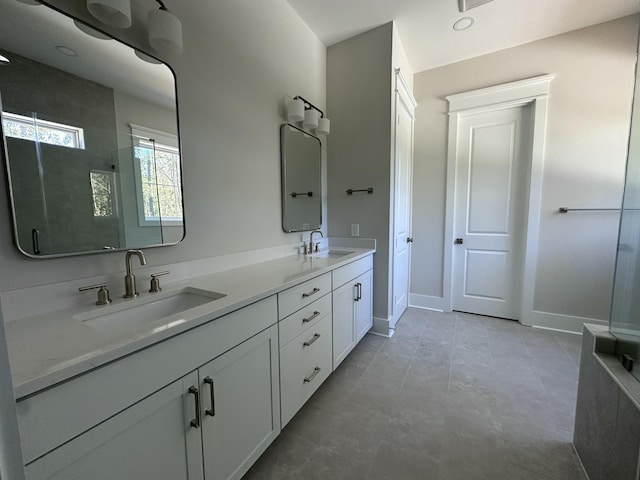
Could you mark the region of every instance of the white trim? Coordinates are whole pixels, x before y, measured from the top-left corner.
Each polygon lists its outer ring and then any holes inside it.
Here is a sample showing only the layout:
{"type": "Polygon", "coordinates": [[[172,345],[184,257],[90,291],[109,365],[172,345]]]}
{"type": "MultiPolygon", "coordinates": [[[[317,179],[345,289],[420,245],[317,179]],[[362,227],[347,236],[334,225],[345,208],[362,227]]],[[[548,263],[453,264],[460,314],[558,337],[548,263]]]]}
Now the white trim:
{"type": "Polygon", "coordinates": [[[133,137],[145,138],[146,139],[153,140],[157,143],[175,148],[179,148],[177,135],[134,124],[129,124],[133,137]]]}
{"type": "Polygon", "coordinates": [[[518,81],[508,83],[446,96],[445,98],[449,103],[449,113],[453,112],[491,105],[504,103],[515,100],[520,100],[549,94],[550,86],[550,82],[555,78],[555,74],[548,74],[518,81]]]}
{"type": "MultiPolygon", "coordinates": [[[[409,200],[408,211],[408,235],[411,236],[411,214],[412,180],[414,137],[415,109],[417,104],[400,69],[396,68],[394,72],[395,79],[393,108],[392,115],[392,160],[390,170],[390,206],[389,251],[389,270],[387,296],[387,314],[389,315],[387,331],[392,330],[404,311],[398,313],[395,308],[395,257],[396,221],[397,189],[396,178],[398,153],[397,148],[397,129],[399,114],[399,105],[405,109],[411,120],[411,137],[409,169],[409,189],[408,196],[409,200]]],[[[407,247],[408,264],[407,273],[407,307],[409,302],[410,288],[411,256],[411,248],[407,247]]]]}
{"type": "MultiPolygon", "coordinates": [[[[452,283],[454,220],[455,208],[456,164],[460,119],[467,114],[501,109],[530,104],[532,109],[532,148],[529,181],[529,196],[526,207],[527,211],[520,321],[525,325],[553,326],[546,323],[548,319],[539,324],[543,317],[534,315],[533,306],[541,205],[542,184],[549,89],[555,75],[545,75],[523,80],[448,96],[446,98],[449,102],[449,112],[446,189],[445,236],[444,240],[443,311],[452,312],[452,283]]],[[[568,322],[573,326],[575,322],[568,322]]]]}
{"type": "Polygon", "coordinates": [[[372,333],[383,336],[388,337],[392,336],[393,329],[390,328],[390,320],[387,318],[375,317],[374,315],[373,320],[373,324],[371,330],[370,328],[370,333],[372,333]]]}
{"type": "Polygon", "coordinates": [[[554,313],[535,310],[529,313],[529,317],[532,321],[531,327],[537,328],[575,333],[582,333],[584,323],[608,326],[609,322],[604,320],[568,315],[554,313]]]}
{"type": "Polygon", "coordinates": [[[415,294],[410,294],[409,299],[409,306],[415,308],[443,312],[445,311],[445,300],[443,297],[439,297],[427,295],[415,294]]]}

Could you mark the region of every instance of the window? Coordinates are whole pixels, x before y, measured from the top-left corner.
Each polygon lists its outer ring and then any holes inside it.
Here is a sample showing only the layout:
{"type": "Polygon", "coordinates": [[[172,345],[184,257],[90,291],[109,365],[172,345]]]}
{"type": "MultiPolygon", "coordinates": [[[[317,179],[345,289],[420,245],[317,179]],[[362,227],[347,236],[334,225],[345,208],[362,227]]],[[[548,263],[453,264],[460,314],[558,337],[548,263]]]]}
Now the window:
{"type": "Polygon", "coordinates": [[[43,120],[34,117],[30,117],[7,112],[2,112],[2,125],[5,136],[71,148],[84,149],[84,133],[82,128],[67,125],[43,120]]]}
{"type": "Polygon", "coordinates": [[[164,224],[181,223],[183,219],[180,156],[176,136],[132,125],[132,132],[134,136],[134,153],[138,167],[136,174],[138,179],[140,223],[148,225],[160,222],[164,224]]]}
{"type": "Polygon", "coordinates": [[[90,174],[93,202],[93,213],[94,217],[111,217],[115,216],[114,199],[114,172],[96,171],[91,171],[90,174]]]}

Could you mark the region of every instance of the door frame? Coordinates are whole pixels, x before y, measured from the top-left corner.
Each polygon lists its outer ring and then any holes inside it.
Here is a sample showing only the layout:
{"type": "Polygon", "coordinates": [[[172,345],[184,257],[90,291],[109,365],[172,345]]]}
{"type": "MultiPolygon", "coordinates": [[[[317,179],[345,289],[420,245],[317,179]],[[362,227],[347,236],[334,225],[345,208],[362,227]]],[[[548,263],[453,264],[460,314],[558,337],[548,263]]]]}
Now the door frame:
{"type": "Polygon", "coordinates": [[[527,217],[525,221],[523,276],[521,286],[520,324],[532,325],[535,280],[541,206],[542,182],[549,92],[551,83],[555,75],[550,74],[447,96],[449,121],[448,126],[448,142],[446,188],[443,289],[444,310],[449,312],[453,311],[453,246],[455,211],[455,192],[457,176],[457,163],[460,118],[473,113],[483,113],[511,107],[531,105],[532,117],[532,149],[529,169],[525,183],[528,187],[528,196],[525,200],[525,210],[527,217]]]}
{"type": "MultiPolygon", "coordinates": [[[[390,187],[392,192],[390,210],[392,217],[389,240],[389,256],[390,270],[388,294],[388,314],[390,335],[401,315],[394,310],[395,304],[395,247],[396,227],[397,177],[397,153],[396,135],[398,108],[401,103],[411,115],[411,159],[409,163],[409,203],[408,208],[409,236],[412,231],[412,207],[413,163],[413,156],[415,135],[414,131],[415,119],[415,110],[417,103],[406,80],[403,75],[400,68],[395,68],[394,73],[395,79],[393,116],[392,120],[393,130],[393,163],[391,171],[391,183],[390,187]]],[[[411,270],[411,247],[408,247],[407,294],[407,302],[409,305],[411,270]]]]}

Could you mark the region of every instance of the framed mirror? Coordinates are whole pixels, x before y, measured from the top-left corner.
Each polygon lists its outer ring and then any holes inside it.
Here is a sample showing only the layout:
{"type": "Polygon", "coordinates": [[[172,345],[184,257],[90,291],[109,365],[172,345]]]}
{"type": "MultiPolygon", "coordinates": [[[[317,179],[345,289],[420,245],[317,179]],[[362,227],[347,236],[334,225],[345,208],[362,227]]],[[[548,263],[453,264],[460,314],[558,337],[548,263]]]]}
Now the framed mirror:
{"type": "Polygon", "coordinates": [[[174,244],[182,240],[184,231],[180,151],[174,74],[167,65],[46,5],[31,6],[15,1],[3,1],[0,23],[0,55],[6,59],[0,67],[0,96],[2,116],[2,144],[13,218],[14,234],[19,251],[31,257],[42,258],[174,244]]]}
{"type": "Polygon", "coordinates": [[[284,232],[295,232],[319,229],[322,224],[322,196],[321,173],[321,143],[320,139],[290,124],[282,124],[281,130],[282,211],[283,227],[284,232]]]}

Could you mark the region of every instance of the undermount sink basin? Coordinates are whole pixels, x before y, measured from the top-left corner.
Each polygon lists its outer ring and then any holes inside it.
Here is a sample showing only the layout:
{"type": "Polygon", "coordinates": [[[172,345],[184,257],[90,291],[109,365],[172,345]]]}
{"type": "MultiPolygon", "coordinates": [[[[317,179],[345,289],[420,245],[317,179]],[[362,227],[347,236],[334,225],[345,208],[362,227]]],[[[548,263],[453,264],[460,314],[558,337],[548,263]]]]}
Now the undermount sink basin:
{"type": "Polygon", "coordinates": [[[120,330],[124,327],[134,329],[141,325],[165,319],[169,322],[161,328],[167,328],[185,322],[185,318],[180,318],[180,314],[192,308],[217,300],[226,296],[225,294],[189,287],[182,289],[127,301],[118,305],[105,306],[96,311],[87,312],[74,316],[75,319],[99,330],[108,331],[120,330]]]}
{"type": "Polygon", "coordinates": [[[354,252],[349,251],[333,250],[326,250],[328,251],[323,251],[312,255],[315,257],[324,258],[337,258],[348,255],[352,254],[354,252]]]}

